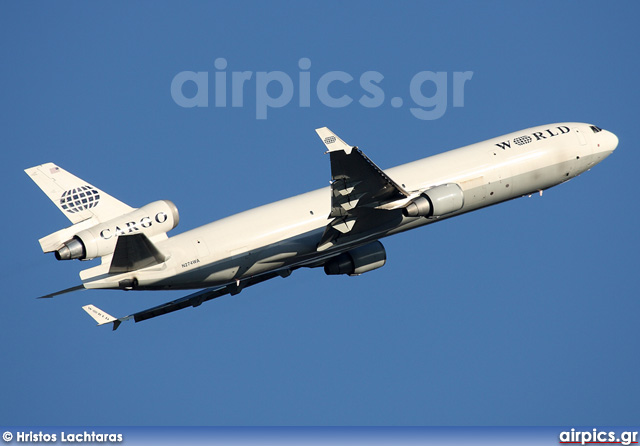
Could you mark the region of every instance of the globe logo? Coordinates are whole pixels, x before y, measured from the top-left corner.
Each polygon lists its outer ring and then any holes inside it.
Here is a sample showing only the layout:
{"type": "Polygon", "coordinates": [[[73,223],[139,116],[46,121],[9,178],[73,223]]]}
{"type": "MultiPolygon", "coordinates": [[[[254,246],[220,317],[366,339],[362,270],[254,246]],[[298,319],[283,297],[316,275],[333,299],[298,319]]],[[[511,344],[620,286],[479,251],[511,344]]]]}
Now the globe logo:
{"type": "Polygon", "coordinates": [[[522,145],[530,143],[532,140],[532,138],[530,137],[525,135],[520,137],[514,138],[514,142],[519,145],[522,145]]]}
{"type": "Polygon", "coordinates": [[[82,186],[64,192],[60,199],[61,208],[67,212],[71,213],[75,213],[83,211],[93,207],[97,206],[100,196],[98,191],[94,188],[90,186],[82,186]]]}

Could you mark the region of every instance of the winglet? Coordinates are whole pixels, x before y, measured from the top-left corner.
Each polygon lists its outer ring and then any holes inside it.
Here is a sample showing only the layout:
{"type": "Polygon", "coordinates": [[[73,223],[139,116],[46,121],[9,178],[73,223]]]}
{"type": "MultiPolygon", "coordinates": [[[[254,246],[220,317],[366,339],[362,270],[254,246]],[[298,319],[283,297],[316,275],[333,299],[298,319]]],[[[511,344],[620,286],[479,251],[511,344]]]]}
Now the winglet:
{"type": "Polygon", "coordinates": [[[329,129],[327,127],[323,127],[315,130],[318,135],[322,140],[329,152],[343,150],[348,156],[354,148],[346,143],[329,129]]]}
{"type": "Polygon", "coordinates": [[[96,320],[99,326],[113,322],[114,324],[113,330],[116,330],[122,321],[112,316],[100,309],[92,305],[88,305],[81,307],[95,320],[96,320]]]}
{"type": "Polygon", "coordinates": [[[98,325],[102,325],[113,322],[117,319],[100,309],[92,305],[87,305],[82,307],[92,318],[98,322],[98,325]]]}

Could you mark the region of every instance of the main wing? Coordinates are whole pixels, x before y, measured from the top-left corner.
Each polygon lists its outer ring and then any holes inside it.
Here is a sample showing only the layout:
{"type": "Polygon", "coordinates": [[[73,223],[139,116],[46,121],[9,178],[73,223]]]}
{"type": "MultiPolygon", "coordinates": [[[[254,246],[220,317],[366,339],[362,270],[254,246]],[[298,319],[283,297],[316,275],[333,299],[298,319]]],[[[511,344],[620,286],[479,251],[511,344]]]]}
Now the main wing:
{"type": "Polygon", "coordinates": [[[409,201],[409,193],[387,175],[357,147],[349,145],[327,128],[323,127],[315,130],[329,151],[331,166],[331,211],[329,216],[332,220],[327,226],[317,249],[323,251],[339,243],[343,239],[350,239],[383,228],[393,226],[401,217],[400,212],[388,212],[400,207],[409,201]]]}
{"type": "Polygon", "coordinates": [[[116,330],[122,322],[132,319],[136,322],[139,322],[186,308],[191,307],[197,307],[204,302],[229,294],[232,295],[238,294],[242,289],[265,281],[279,276],[286,277],[290,274],[290,270],[283,270],[252,277],[226,286],[205,289],[175,300],[119,318],[115,318],[104,311],[92,305],[87,305],[82,307],[87,313],[101,325],[113,323],[113,330],[116,330]]]}
{"type": "Polygon", "coordinates": [[[132,319],[136,322],[138,322],[176,311],[189,307],[196,307],[206,301],[219,297],[228,293],[224,288],[218,288],[214,289],[205,289],[176,300],[172,301],[120,318],[116,318],[102,310],[92,305],[87,305],[82,307],[87,313],[101,325],[112,323],[114,332],[119,327],[122,322],[132,319]]]}

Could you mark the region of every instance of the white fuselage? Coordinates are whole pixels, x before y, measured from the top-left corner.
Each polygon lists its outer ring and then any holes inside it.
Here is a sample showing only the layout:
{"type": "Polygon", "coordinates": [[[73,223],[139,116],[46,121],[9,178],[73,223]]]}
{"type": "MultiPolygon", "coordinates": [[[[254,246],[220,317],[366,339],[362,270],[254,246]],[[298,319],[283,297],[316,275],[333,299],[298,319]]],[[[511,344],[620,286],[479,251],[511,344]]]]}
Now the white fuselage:
{"type": "Polygon", "coordinates": [[[284,275],[301,266],[319,266],[328,258],[350,249],[380,238],[552,187],[581,174],[608,156],[617,146],[617,137],[606,130],[594,131],[590,124],[565,122],[526,129],[385,170],[386,174],[407,191],[420,191],[450,182],[459,185],[464,193],[464,205],[461,209],[442,218],[406,217],[392,227],[381,226],[379,231],[373,231],[360,238],[321,252],[316,249],[328,221],[331,208],[331,193],[329,188],[320,189],[246,211],[208,224],[158,242],[157,248],[168,257],[164,263],[143,269],[118,275],[104,275],[83,280],[86,288],[118,288],[121,281],[135,278],[139,289],[192,289],[239,283],[246,278],[278,270],[284,275]]]}

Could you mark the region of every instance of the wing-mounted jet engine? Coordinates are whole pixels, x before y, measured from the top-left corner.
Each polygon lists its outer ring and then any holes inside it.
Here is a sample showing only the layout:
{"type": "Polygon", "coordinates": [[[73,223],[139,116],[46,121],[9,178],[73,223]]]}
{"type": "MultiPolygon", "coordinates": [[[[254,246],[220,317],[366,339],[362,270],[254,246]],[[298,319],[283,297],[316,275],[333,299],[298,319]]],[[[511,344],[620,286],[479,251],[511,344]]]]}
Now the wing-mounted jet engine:
{"type": "Polygon", "coordinates": [[[410,217],[438,217],[460,210],[464,205],[464,194],[460,186],[454,183],[449,183],[430,188],[421,193],[418,197],[413,199],[403,210],[403,215],[410,217]]]}
{"type": "Polygon", "coordinates": [[[386,252],[383,246],[379,241],[375,241],[360,247],[345,252],[327,261],[324,266],[324,270],[327,275],[340,275],[345,274],[351,276],[356,276],[373,270],[382,267],[386,262],[386,252]]]}

